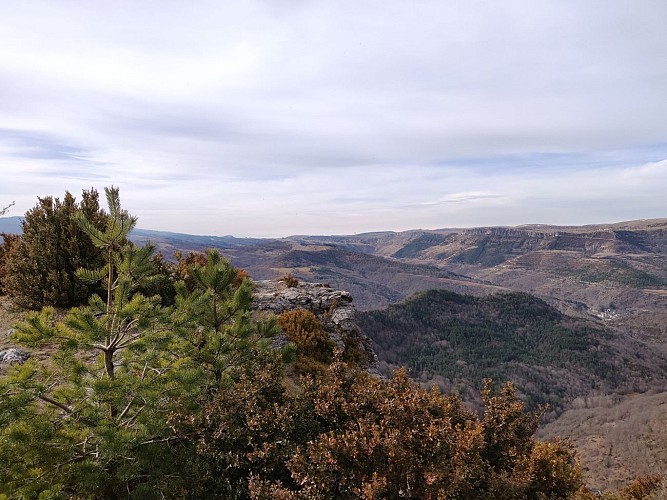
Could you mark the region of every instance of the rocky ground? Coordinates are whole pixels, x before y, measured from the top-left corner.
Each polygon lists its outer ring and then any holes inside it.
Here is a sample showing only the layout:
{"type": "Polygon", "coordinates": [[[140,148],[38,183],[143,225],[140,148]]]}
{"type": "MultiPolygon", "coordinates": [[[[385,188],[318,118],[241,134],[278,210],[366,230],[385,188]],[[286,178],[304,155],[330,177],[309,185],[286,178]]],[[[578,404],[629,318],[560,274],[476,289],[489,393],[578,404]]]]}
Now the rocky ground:
{"type": "Polygon", "coordinates": [[[20,319],[21,313],[12,306],[10,301],[6,297],[0,296],[0,372],[9,365],[15,363],[21,363],[26,360],[28,356],[27,352],[19,348],[11,342],[10,336],[14,323],[20,319]]]}

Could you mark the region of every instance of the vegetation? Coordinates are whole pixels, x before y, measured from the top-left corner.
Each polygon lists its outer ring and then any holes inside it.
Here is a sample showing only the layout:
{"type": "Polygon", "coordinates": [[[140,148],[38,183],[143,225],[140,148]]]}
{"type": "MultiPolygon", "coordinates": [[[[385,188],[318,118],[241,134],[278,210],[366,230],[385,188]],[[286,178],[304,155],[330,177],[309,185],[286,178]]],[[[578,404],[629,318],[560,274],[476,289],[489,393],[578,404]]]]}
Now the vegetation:
{"type": "Polygon", "coordinates": [[[447,237],[443,235],[435,233],[426,233],[413,240],[399,250],[393,253],[392,257],[401,259],[408,258],[415,258],[424,250],[436,245],[440,244],[446,241],[447,237]]]}
{"type": "MultiPolygon", "coordinates": [[[[11,367],[0,380],[0,498],[373,498],[512,499],[569,498],[581,492],[582,474],[571,446],[561,441],[537,442],[533,437],[542,411],[527,412],[511,383],[496,390],[488,381],[482,391],[483,413],[479,415],[464,408],[460,398],[416,387],[401,369],[389,380],[379,379],[340,360],[318,319],[303,310],[285,313],[279,318],[254,319],[250,311],[252,283],[214,250],[200,256],[179,257],[173,267],[154,255],[153,246],[135,247],[126,241],[137,220],[121,207],[118,188],[105,189],[108,212],[75,210],[71,218],[95,250],[80,258],[75,277],[91,286],[87,305],[74,307],[67,314],[50,304],[17,325],[14,340],[31,347],[49,346],[50,360],[11,367]],[[285,352],[269,348],[267,339],[277,332],[278,322],[301,356],[320,364],[306,376],[290,379],[285,352]],[[171,299],[150,292],[164,289],[171,299]]],[[[538,303],[527,304],[515,298],[501,298],[510,315],[530,319],[535,306],[555,322],[559,316],[538,303]]],[[[575,352],[588,341],[565,336],[556,345],[575,352]]],[[[44,214],[44,221],[60,216],[57,210],[44,214]]]]}
{"type": "Polygon", "coordinates": [[[18,243],[20,240],[20,236],[6,233],[0,233],[3,241],[0,245],[0,295],[5,295],[6,293],[5,282],[7,274],[7,268],[6,264],[8,257],[12,250],[18,243]]]}
{"type": "Polygon", "coordinates": [[[62,201],[50,196],[38,199],[38,204],[26,213],[22,223],[23,233],[18,242],[5,238],[3,257],[2,281],[4,290],[18,306],[35,309],[50,305],[65,307],[82,304],[93,290],[88,284],[77,279],[75,273],[78,268],[85,265],[99,266],[103,264],[103,256],[74,218],[78,215],[85,217],[96,230],[102,229],[107,222],[104,212],[100,210],[97,190],[83,191],[81,202],[77,203],[74,197],[67,191],[62,201]]]}
{"type": "Polygon", "coordinates": [[[667,427],[663,424],[667,418],[667,392],[649,391],[643,393],[624,395],[613,394],[578,398],[570,404],[564,413],[556,420],[540,427],[537,434],[539,439],[552,439],[558,436],[565,436],[576,447],[578,457],[585,466],[588,484],[603,491],[617,489],[630,482],[638,475],[665,473],[661,465],[667,461],[667,427]]]}
{"type": "Polygon", "coordinates": [[[209,250],[202,259],[198,259],[186,274],[191,278],[191,287],[184,280],[176,284],[176,300],[179,330],[195,363],[202,369],[210,373],[218,387],[234,379],[238,371],[252,359],[259,340],[273,336],[277,331],[275,317],[264,321],[251,321],[252,296],[250,280],[233,267],[215,250],[209,250]]]}
{"type": "Polygon", "coordinates": [[[663,287],[667,284],[667,280],[641,270],[635,269],[625,262],[619,261],[597,262],[593,265],[584,266],[578,269],[568,268],[559,269],[557,274],[575,278],[584,282],[592,283],[609,282],[613,282],[625,286],[636,288],[658,288],[663,287]]]}
{"type": "Polygon", "coordinates": [[[298,279],[292,275],[290,272],[279,279],[279,281],[284,282],[287,287],[292,288],[296,287],[300,284],[299,283],[298,279]]]}
{"type": "Polygon", "coordinates": [[[26,321],[17,325],[15,339],[29,346],[50,344],[58,348],[52,363],[40,365],[33,361],[13,370],[2,384],[3,399],[0,410],[2,420],[0,482],[8,493],[30,497],[69,496],[114,498],[126,492],[146,492],[162,483],[162,470],[170,462],[162,444],[170,438],[163,414],[168,401],[190,390],[187,378],[177,377],[172,367],[183,362],[171,348],[173,341],[168,334],[168,312],[160,306],[158,297],[147,297],[135,292],[138,285],[151,279],[151,247],[137,249],[125,243],[127,234],[137,221],[120,208],[117,189],[107,189],[110,214],[102,231],[82,214],[78,220],[82,228],[106,258],[105,266],[91,270],[80,270],[78,274],[90,282],[103,281],[105,296],[91,295],[88,306],[72,309],[62,321],[57,321],[52,306],[28,315],[26,321]]]}
{"type": "Polygon", "coordinates": [[[524,293],[511,293],[482,297],[467,296],[440,290],[434,290],[419,294],[402,303],[393,305],[384,310],[364,312],[358,315],[359,324],[378,346],[379,358],[392,365],[407,365],[415,378],[439,382],[447,389],[457,387],[463,391],[469,391],[483,378],[515,381],[534,408],[541,403],[548,403],[558,409],[563,401],[602,387],[619,389],[627,380],[649,376],[648,369],[626,357],[617,355],[610,343],[610,333],[586,323],[566,317],[540,299],[524,293]]]}
{"type": "Polygon", "coordinates": [[[174,413],[172,423],[184,445],[194,447],[192,495],[196,497],[207,495],[225,498],[462,498],[568,498],[580,489],[582,476],[572,450],[562,442],[538,443],[532,439],[539,415],[526,412],[509,384],[496,394],[488,385],[485,400],[487,410],[482,419],[464,409],[459,399],[416,388],[401,370],[388,382],[350,369],[343,363],[335,362],[318,378],[302,379],[302,389],[294,395],[284,388],[278,366],[267,365],[257,372],[249,372],[235,387],[217,393],[203,405],[205,410],[193,419],[187,411],[174,413]]]}
{"type": "MultiPolygon", "coordinates": [[[[181,459],[172,452],[173,434],[166,419],[177,404],[196,410],[198,396],[221,383],[223,371],[232,366],[232,357],[239,364],[244,360],[229,355],[229,351],[246,352],[229,338],[249,340],[249,336],[270,333],[266,325],[256,326],[248,321],[247,314],[238,314],[239,294],[227,296],[219,289],[184,298],[182,307],[164,308],[159,296],[147,297],[138,291],[140,287],[149,285],[155,276],[151,246],[136,248],[126,242],[128,233],[137,221],[121,208],[117,188],[106,189],[109,212],[106,226],[101,231],[82,214],[77,217],[77,223],[107,259],[102,268],[78,271],[77,275],[89,282],[102,281],[104,295],[91,294],[88,306],[74,308],[60,321],[52,307],[28,314],[25,322],[16,325],[15,340],[32,347],[49,345],[56,350],[52,362],[42,364],[32,361],[13,369],[0,382],[0,493],[26,497],[53,496],[97,498],[152,497],[166,491],[177,492],[185,480],[179,473],[181,459]],[[189,315],[194,303],[200,306],[199,313],[215,299],[219,311],[235,311],[229,317],[189,315]],[[211,357],[207,346],[195,345],[195,339],[203,336],[218,347],[217,357],[211,357]],[[208,326],[219,334],[219,340],[211,337],[208,326]]],[[[229,274],[237,274],[228,265],[209,253],[210,266],[203,271],[193,268],[191,273],[213,279],[212,287],[224,281],[217,273],[221,267],[229,274]]],[[[249,284],[239,286],[240,295],[248,296],[249,284]]]]}
{"type": "Polygon", "coordinates": [[[490,235],[481,237],[475,242],[473,247],[462,252],[454,257],[453,261],[458,263],[469,264],[476,264],[491,267],[506,261],[513,251],[524,247],[528,239],[526,236],[513,235],[513,237],[504,237],[500,235],[490,235]]]}
{"type": "Polygon", "coordinates": [[[297,352],[296,368],[298,373],[316,373],[333,360],[334,346],[324,327],[312,312],[301,309],[282,312],[278,320],[279,326],[289,341],[295,344],[297,352]]]}

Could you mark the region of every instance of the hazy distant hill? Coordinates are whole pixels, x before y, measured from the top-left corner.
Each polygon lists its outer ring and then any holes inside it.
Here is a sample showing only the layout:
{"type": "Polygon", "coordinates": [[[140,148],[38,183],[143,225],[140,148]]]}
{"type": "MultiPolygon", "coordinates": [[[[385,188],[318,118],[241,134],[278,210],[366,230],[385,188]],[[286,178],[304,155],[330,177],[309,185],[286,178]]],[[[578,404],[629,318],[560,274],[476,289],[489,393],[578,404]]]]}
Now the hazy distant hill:
{"type": "Polygon", "coordinates": [[[187,251],[202,251],[208,248],[214,248],[225,249],[253,245],[258,245],[267,241],[266,239],[248,238],[237,238],[231,235],[221,236],[190,235],[188,234],[149,230],[136,228],[130,233],[130,239],[137,244],[144,244],[149,241],[156,245],[157,249],[163,253],[166,257],[171,257],[176,250],[187,251]]]}
{"type": "MultiPolygon", "coordinates": [[[[131,240],[141,244],[150,241],[159,247],[190,250],[199,249],[204,249],[209,247],[224,248],[232,248],[238,246],[259,244],[267,241],[266,239],[252,238],[237,238],[231,235],[223,236],[208,236],[187,234],[136,228],[131,232],[131,240]]],[[[12,234],[20,234],[22,230],[21,222],[23,217],[0,217],[0,232],[12,234]]]]}
{"type": "Polygon", "coordinates": [[[21,219],[20,217],[0,217],[0,233],[15,234],[19,234],[22,232],[21,219]]]}

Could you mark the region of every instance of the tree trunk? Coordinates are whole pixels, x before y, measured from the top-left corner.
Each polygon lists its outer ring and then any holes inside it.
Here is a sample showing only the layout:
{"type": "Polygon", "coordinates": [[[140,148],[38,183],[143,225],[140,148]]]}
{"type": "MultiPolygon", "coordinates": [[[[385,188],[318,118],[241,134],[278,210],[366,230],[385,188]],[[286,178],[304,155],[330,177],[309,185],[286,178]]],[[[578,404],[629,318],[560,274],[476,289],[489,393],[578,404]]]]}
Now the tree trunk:
{"type": "Polygon", "coordinates": [[[104,350],[104,361],[106,373],[108,377],[113,381],[115,377],[114,370],[113,357],[115,350],[111,348],[104,350]]]}

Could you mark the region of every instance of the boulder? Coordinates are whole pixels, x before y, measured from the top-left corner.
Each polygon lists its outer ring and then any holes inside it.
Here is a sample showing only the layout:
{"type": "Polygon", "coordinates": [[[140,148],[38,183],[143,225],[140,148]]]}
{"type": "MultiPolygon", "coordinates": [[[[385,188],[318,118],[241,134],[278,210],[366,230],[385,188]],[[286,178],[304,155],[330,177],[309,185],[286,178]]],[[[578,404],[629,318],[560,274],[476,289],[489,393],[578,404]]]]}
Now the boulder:
{"type": "Polygon", "coordinates": [[[12,364],[17,363],[21,366],[31,355],[27,352],[17,348],[8,348],[10,349],[0,350],[0,364],[12,364]]]}

